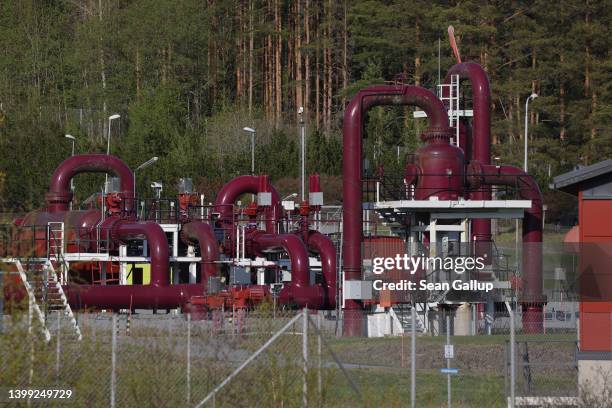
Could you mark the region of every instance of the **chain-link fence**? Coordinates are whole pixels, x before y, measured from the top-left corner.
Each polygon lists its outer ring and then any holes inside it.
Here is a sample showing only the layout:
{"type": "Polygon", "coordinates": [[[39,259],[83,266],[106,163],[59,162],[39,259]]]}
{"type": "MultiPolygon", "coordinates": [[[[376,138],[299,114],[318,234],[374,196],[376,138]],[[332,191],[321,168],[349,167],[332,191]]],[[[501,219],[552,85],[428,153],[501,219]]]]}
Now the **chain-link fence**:
{"type": "MultiPolygon", "coordinates": [[[[611,393],[590,394],[579,386],[578,369],[579,321],[575,302],[558,303],[544,308],[544,325],[541,333],[524,330],[520,305],[496,311],[494,329],[490,335],[483,335],[482,320],[474,324],[476,334],[457,335],[456,312],[440,311],[435,332],[418,330],[414,343],[410,327],[391,336],[373,338],[337,336],[338,322],[332,312],[309,312],[308,326],[304,326],[304,312],[297,310],[279,311],[265,305],[253,311],[215,311],[203,316],[176,314],[80,313],[78,317],[84,340],[78,341],[64,316],[55,312],[47,314],[47,325],[53,336],[49,343],[44,342],[35,318],[29,325],[27,310],[16,308],[4,317],[4,331],[0,338],[0,386],[7,388],[70,388],[75,406],[148,407],[188,406],[217,407],[305,407],[406,406],[429,407],[447,406],[449,383],[451,407],[494,407],[521,406],[530,401],[544,407],[561,403],[587,407],[609,406],[611,393]],[[555,321],[567,322],[562,328],[555,321]]],[[[600,328],[612,330],[612,315],[591,313],[582,318],[600,321],[600,328]]],[[[597,381],[605,381],[612,373],[599,373],[597,381]]],[[[62,404],[45,401],[42,405],[62,404]]]]}
{"type": "Polygon", "coordinates": [[[77,341],[59,313],[48,314],[47,325],[52,333],[52,339],[48,344],[38,332],[40,328],[34,319],[30,324],[26,311],[16,310],[4,317],[4,331],[1,344],[0,383],[4,388],[19,389],[66,388],[72,390],[75,406],[147,407],[194,406],[208,398],[202,406],[229,407],[265,406],[273,407],[311,406],[359,406],[362,398],[358,387],[339,364],[330,347],[333,327],[322,315],[312,314],[308,326],[304,326],[303,312],[260,310],[248,313],[243,310],[213,312],[204,320],[193,320],[187,314],[79,314],[79,321],[84,340],[77,341]],[[239,373],[232,375],[240,367],[239,373]],[[221,388],[213,393],[221,383],[221,388]]]}

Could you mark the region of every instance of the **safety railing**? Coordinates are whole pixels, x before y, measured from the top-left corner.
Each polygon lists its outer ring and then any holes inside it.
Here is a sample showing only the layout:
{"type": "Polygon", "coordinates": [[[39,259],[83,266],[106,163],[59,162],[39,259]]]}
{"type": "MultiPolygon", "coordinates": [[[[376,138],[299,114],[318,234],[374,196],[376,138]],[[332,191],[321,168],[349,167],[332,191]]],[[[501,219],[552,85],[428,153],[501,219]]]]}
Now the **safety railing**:
{"type": "Polygon", "coordinates": [[[512,181],[504,185],[482,185],[476,188],[464,188],[466,178],[470,178],[470,174],[462,175],[461,187],[457,186],[456,176],[452,175],[435,173],[419,174],[419,177],[437,177],[436,185],[432,187],[422,187],[408,184],[402,175],[384,175],[376,177],[364,178],[362,187],[363,199],[368,202],[408,200],[415,200],[419,197],[428,197],[436,195],[448,195],[462,197],[467,200],[476,193],[491,193],[493,199],[502,200],[511,200],[521,199],[529,190],[528,180],[530,176],[500,173],[495,175],[512,181]]]}
{"type": "MultiPolygon", "coordinates": [[[[10,224],[0,225],[0,257],[9,258],[48,258],[52,255],[56,256],[55,251],[50,250],[57,245],[53,242],[56,238],[47,225],[17,226],[10,224]]],[[[73,253],[88,253],[107,254],[113,247],[109,228],[97,227],[92,228],[66,227],[64,231],[63,255],[73,253]]]]}

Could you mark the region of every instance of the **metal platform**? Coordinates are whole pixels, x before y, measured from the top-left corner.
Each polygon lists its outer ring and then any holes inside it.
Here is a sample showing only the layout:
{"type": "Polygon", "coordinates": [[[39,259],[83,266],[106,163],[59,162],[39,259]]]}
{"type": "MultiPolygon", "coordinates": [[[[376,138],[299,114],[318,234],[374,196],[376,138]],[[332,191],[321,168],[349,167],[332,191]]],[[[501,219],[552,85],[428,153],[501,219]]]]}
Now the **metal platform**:
{"type": "Polygon", "coordinates": [[[364,209],[369,210],[373,210],[387,215],[394,214],[406,214],[416,212],[426,212],[431,214],[431,218],[436,219],[480,219],[484,218],[497,219],[516,219],[523,218],[524,214],[524,210],[531,208],[532,204],[531,200],[398,200],[394,201],[381,201],[364,203],[364,209]]]}

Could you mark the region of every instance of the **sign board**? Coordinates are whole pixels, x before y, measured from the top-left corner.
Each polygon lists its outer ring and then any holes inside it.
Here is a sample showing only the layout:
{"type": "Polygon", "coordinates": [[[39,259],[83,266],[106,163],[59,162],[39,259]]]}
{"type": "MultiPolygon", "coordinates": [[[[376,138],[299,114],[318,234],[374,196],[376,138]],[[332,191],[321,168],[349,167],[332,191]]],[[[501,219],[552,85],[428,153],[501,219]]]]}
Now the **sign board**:
{"type": "Polygon", "coordinates": [[[459,369],[455,368],[444,368],[440,369],[441,374],[457,375],[459,371],[459,369]]]}
{"type": "Polygon", "coordinates": [[[372,281],[345,280],[343,287],[343,299],[365,300],[369,300],[373,298],[372,291],[372,281]]]}
{"type": "Polygon", "coordinates": [[[444,346],[444,358],[446,359],[450,359],[454,358],[454,345],[450,344],[448,344],[444,346]]]}

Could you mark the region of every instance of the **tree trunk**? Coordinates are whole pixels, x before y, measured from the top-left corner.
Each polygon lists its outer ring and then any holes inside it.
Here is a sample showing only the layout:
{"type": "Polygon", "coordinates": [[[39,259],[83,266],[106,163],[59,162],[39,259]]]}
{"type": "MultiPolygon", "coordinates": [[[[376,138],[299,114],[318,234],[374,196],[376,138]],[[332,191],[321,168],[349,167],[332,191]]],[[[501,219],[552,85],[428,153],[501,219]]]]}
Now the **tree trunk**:
{"type": "Polygon", "coordinates": [[[326,48],[326,57],[327,62],[326,67],[326,82],[327,84],[325,94],[326,101],[325,118],[325,131],[328,136],[331,126],[332,96],[332,72],[333,68],[332,51],[332,38],[333,34],[332,25],[333,13],[332,4],[332,0],[328,0],[327,5],[327,18],[326,25],[327,29],[326,48]]]}
{"type": "Polygon", "coordinates": [[[136,87],[136,97],[140,99],[141,93],[141,74],[140,55],[140,51],[139,47],[136,47],[135,65],[136,87]]]}
{"type": "Polygon", "coordinates": [[[304,57],[304,63],[305,73],[304,80],[305,84],[304,99],[304,116],[308,118],[309,109],[310,87],[310,51],[309,47],[310,43],[310,17],[309,4],[310,0],[305,0],[304,23],[305,39],[306,51],[304,57]]]}
{"type": "Polygon", "coordinates": [[[344,108],[346,102],[346,98],[345,93],[348,86],[348,23],[348,9],[347,0],[344,0],[343,5],[343,11],[344,15],[343,22],[343,57],[342,80],[343,96],[342,100],[342,104],[344,108]]]}
{"type": "MultiPolygon", "coordinates": [[[[105,63],[102,37],[100,35],[99,40],[99,59],[101,80],[103,92],[103,114],[104,118],[101,125],[101,130],[100,134],[104,135],[105,129],[106,128],[105,123],[107,115],[106,85],[105,63]]],[[[102,24],[103,18],[102,0],[98,0],[98,14],[100,23],[102,24]]]]}
{"type": "Polygon", "coordinates": [[[253,0],[249,0],[249,53],[248,60],[249,68],[248,91],[248,108],[249,116],[253,115],[252,114],[253,98],[253,63],[254,43],[253,20],[253,15],[254,11],[253,4],[253,0]]]}
{"type": "MultiPolygon", "coordinates": [[[[565,82],[562,75],[561,77],[559,87],[559,98],[560,110],[559,114],[560,132],[559,137],[561,141],[565,140],[566,131],[565,118],[566,113],[565,94],[566,93],[565,88],[565,82]]],[[[563,67],[564,57],[561,53],[560,58],[561,64],[563,67]]]]}
{"type": "Polygon", "coordinates": [[[315,118],[317,128],[321,127],[321,92],[320,88],[321,86],[320,81],[321,59],[321,39],[320,8],[315,15],[316,28],[315,32],[316,40],[316,46],[315,69],[315,109],[316,113],[315,118]]]}
{"type": "Polygon", "coordinates": [[[235,64],[236,68],[236,97],[238,105],[240,105],[242,100],[243,93],[242,82],[243,81],[242,64],[243,55],[242,48],[242,1],[238,1],[236,9],[236,53],[236,60],[235,64]]]}
{"type": "Polygon", "coordinates": [[[297,0],[296,3],[295,28],[295,66],[296,74],[295,81],[296,85],[295,86],[296,108],[303,107],[304,101],[303,103],[302,80],[302,64],[301,41],[301,0],[297,0]]]}
{"type": "Polygon", "coordinates": [[[276,63],[275,74],[275,98],[276,102],[275,107],[275,123],[277,127],[279,126],[282,112],[282,87],[281,64],[282,41],[281,30],[282,27],[279,10],[279,0],[275,0],[274,14],[276,30],[276,32],[275,65],[276,63]]]}

